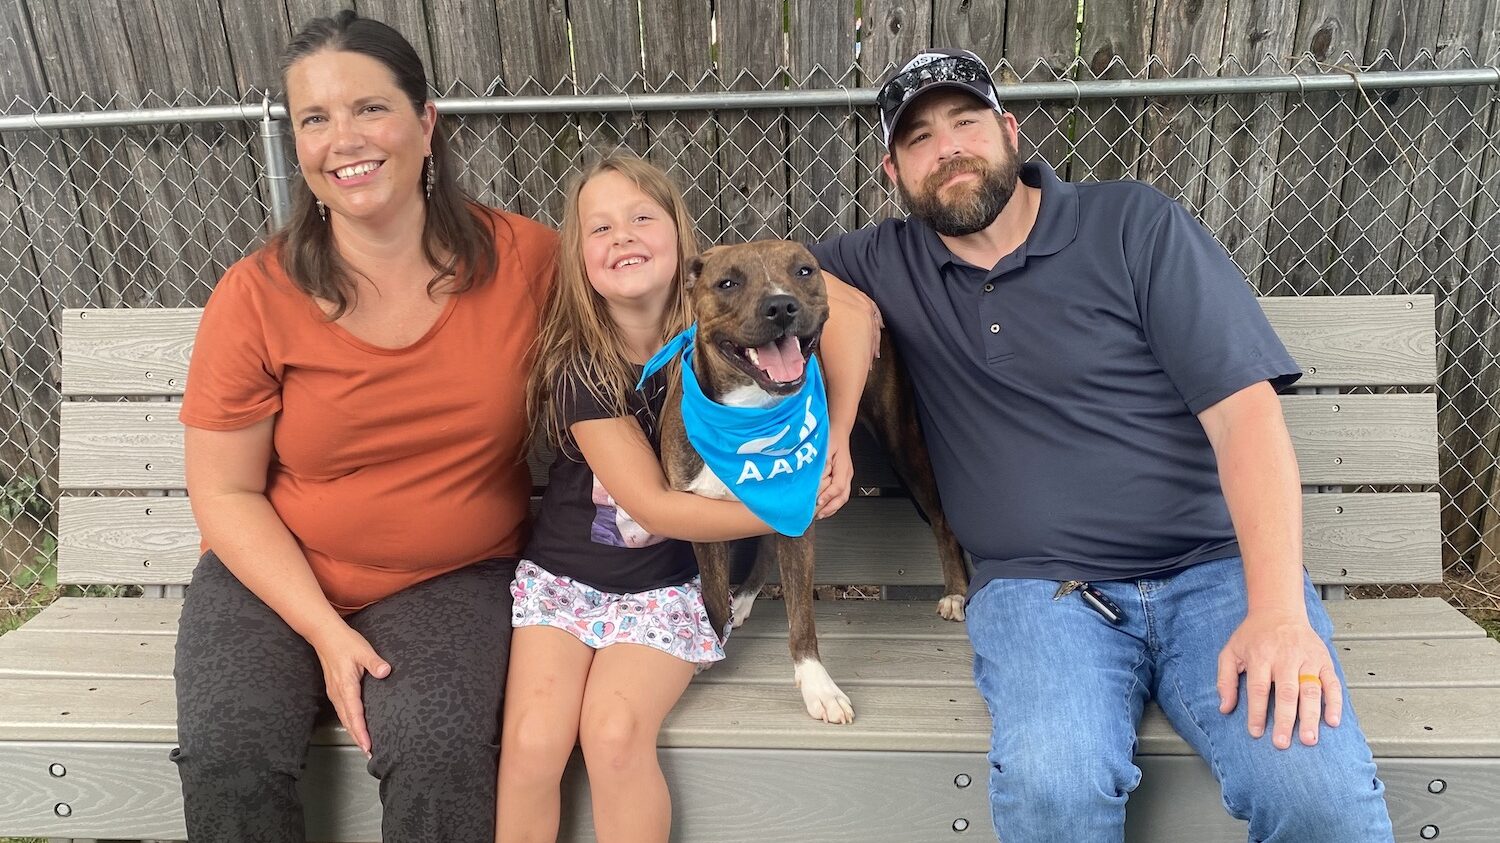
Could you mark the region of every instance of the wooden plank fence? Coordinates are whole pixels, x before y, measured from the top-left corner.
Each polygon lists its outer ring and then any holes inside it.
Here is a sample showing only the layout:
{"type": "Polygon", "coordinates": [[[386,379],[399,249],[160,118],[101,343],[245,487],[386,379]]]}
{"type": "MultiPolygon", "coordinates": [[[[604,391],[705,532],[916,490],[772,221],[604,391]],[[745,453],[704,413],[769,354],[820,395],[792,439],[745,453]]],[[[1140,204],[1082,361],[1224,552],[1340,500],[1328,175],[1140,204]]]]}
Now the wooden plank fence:
{"type": "MultiPolygon", "coordinates": [[[[1072,179],[1135,177],[1149,180],[1199,211],[1262,293],[1431,292],[1439,298],[1445,532],[1449,562],[1500,570],[1500,419],[1495,406],[1500,387],[1500,212],[1492,186],[1500,182],[1500,136],[1494,87],[1016,102],[1025,156],[1042,155],[1072,179]]],[[[1031,0],[649,0],[637,4],[550,0],[354,0],[358,10],[402,29],[428,63],[435,90],[456,95],[713,91],[874,86],[893,65],[923,45],[967,46],[999,66],[1009,81],[1047,81],[1473,66],[1500,63],[1500,0],[1146,0],[1140,3],[1031,0]]],[[[201,305],[219,272],[262,237],[267,222],[254,125],[238,124],[0,133],[0,254],[15,257],[0,269],[0,484],[36,476],[49,500],[56,494],[56,315],[58,307],[201,305]]],[[[453,123],[468,185],[488,200],[556,222],[566,177],[587,148],[624,142],[668,166],[682,184],[706,242],[781,235],[811,239],[898,213],[881,173],[883,150],[870,108],[473,116],[453,123]]],[[[0,100],[7,113],[250,101],[279,90],[276,51],[304,20],[349,4],[338,0],[277,0],[256,16],[196,0],[14,0],[0,7],[0,100]]],[[[26,553],[43,529],[0,524],[8,557],[26,553]]]]}

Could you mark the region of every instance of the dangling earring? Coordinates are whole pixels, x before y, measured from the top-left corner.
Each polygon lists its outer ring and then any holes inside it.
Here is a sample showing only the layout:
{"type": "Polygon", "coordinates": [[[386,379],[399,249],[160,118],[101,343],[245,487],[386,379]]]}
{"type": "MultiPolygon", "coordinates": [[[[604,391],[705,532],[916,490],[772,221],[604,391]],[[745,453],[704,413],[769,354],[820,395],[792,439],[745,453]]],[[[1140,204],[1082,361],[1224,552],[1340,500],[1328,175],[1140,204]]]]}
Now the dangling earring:
{"type": "Polygon", "coordinates": [[[327,210],[325,204],[320,200],[316,200],[316,207],[321,220],[325,223],[327,220],[327,210]]]}
{"type": "Polygon", "coordinates": [[[426,198],[430,201],[435,183],[435,159],[431,153],[426,158],[426,166],[425,189],[426,198]]]}

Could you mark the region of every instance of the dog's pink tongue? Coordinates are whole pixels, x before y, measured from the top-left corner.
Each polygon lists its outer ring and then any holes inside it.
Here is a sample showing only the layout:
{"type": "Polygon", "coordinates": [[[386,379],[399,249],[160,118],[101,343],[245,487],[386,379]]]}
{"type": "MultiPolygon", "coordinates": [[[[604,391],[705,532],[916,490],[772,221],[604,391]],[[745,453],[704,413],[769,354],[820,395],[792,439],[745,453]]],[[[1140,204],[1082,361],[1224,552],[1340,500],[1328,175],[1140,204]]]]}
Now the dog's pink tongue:
{"type": "Polygon", "coordinates": [[[803,375],[805,363],[798,338],[790,335],[755,349],[760,367],[772,380],[782,383],[794,381],[803,375]]]}

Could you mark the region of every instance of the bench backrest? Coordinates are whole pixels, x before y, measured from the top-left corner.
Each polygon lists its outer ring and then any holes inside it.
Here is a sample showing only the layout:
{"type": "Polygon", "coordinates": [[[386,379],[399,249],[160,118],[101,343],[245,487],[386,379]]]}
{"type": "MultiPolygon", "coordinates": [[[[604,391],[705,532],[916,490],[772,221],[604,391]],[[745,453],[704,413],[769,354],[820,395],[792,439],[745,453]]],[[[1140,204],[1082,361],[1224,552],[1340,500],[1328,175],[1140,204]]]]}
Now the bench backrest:
{"type": "MultiPolygon", "coordinates": [[[[1438,483],[1436,396],[1430,393],[1383,394],[1379,387],[1429,387],[1436,383],[1434,304],[1430,296],[1262,298],[1263,309],[1306,374],[1282,403],[1297,451],[1304,490],[1305,562],[1316,583],[1333,585],[1438,582],[1442,575],[1437,493],[1376,491],[1337,495],[1322,492],[1367,487],[1427,486],[1438,483]]],[[[201,311],[197,309],[66,310],[62,324],[62,382],[59,538],[59,580],[70,584],[186,585],[198,555],[198,537],[185,494],[182,435],[175,404],[183,392],[190,352],[201,311]]],[[[868,439],[854,445],[856,496],[836,518],[818,525],[818,575],[820,583],[919,586],[942,584],[933,539],[908,501],[896,496],[894,475],[868,439]]],[[[545,483],[545,467],[533,460],[534,479],[545,483]]]]}

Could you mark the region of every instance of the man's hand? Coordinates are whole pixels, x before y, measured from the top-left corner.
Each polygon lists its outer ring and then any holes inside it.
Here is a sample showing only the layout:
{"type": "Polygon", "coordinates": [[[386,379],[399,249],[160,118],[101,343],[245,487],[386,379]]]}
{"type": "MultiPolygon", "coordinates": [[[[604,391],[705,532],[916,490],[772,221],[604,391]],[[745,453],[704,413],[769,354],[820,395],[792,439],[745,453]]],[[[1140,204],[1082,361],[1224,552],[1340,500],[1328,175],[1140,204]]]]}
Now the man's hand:
{"type": "Polygon", "coordinates": [[[1300,721],[1299,738],[1304,745],[1311,746],[1317,743],[1320,717],[1331,727],[1339,726],[1344,696],[1329,651],[1308,622],[1304,610],[1284,613],[1251,613],[1231,637],[1219,657],[1217,686],[1223,715],[1234,711],[1238,701],[1239,674],[1245,673],[1247,681],[1248,732],[1259,739],[1265,731],[1269,703],[1274,685],[1275,708],[1272,741],[1278,749],[1289,749],[1294,722],[1300,721]]]}
{"type": "Polygon", "coordinates": [[[825,471],[816,502],[816,519],[823,519],[836,513],[849,500],[853,473],[853,467],[848,453],[849,449],[848,436],[830,435],[825,471]]]}
{"type": "Polygon", "coordinates": [[[340,721],[358,746],[369,757],[372,746],[365,720],[362,699],[362,676],[367,672],[376,678],[386,678],[392,667],[378,655],[367,641],[355,630],[341,622],[333,624],[312,643],[320,660],[324,672],[326,692],[333,704],[340,721]]]}

